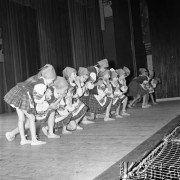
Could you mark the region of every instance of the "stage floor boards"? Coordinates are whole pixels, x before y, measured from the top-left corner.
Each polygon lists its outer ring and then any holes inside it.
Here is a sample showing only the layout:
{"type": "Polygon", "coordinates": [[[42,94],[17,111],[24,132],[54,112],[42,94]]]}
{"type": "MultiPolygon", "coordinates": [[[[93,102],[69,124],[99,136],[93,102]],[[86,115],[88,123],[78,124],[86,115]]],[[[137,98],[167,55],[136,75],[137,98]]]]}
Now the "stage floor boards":
{"type": "MultiPolygon", "coordinates": [[[[180,114],[180,101],[170,101],[166,102],[161,102],[148,109],[141,109],[140,104],[133,109],[127,109],[131,116],[127,117],[110,122],[105,122],[101,119],[96,120],[96,123],[88,125],[82,125],[85,129],[82,131],[76,131],[69,135],[61,135],[61,139],[47,139],[40,131],[40,139],[47,141],[47,144],[42,146],[32,146],[28,145],[22,146],[20,144],[20,139],[19,134],[13,142],[8,142],[4,136],[5,132],[9,131],[17,126],[17,115],[14,113],[4,114],[0,114],[0,179],[5,180],[50,180],[92,180],[130,152],[135,148],[180,114]]],[[[59,134],[62,132],[56,132],[59,134]]]]}

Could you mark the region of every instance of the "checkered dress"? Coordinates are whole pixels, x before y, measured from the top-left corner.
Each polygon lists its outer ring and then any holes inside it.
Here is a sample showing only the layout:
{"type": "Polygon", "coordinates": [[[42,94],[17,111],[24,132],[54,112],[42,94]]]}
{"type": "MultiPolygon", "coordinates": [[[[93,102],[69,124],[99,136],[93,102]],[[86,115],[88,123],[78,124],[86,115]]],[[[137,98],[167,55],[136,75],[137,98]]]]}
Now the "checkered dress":
{"type": "Polygon", "coordinates": [[[90,94],[89,97],[89,110],[91,113],[100,114],[104,113],[105,112],[107,107],[110,103],[112,98],[108,97],[107,96],[106,103],[102,106],[101,106],[93,94],[90,94]]]}
{"type": "Polygon", "coordinates": [[[8,104],[15,108],[17,108],[16,107],[20,109],[25,110],[29,113],[31,114],[35,114],[36,112],[34,107],[34,103],[32,94],[34,86],[39,83],[44,83],[44,80],[42,79],[38,79],[38,80],[33,82],[27,81],[20,83],[19,83],[8,92],[4,97],[4,101],[8,104]],[[28,94],[29,92],[29,96],[28,94]]]}
{"type": "Polygon", "coordinates": [[[118,99],[115,104],[112,103],[111,107],[111,111],[115,111],[121,103],[121,99],[118,99]]]}
{"type": "Polygon", "coordinates": [[[13,107],[17,107],[24,110],[29,110],[30,108],[29,95],[28,97],[27,90],[17,85],[11,89],[4,97],[4,101],[13,107]]]}
{"type": "Polygon", "coordinates": [[[88,108],[89,106],[89,96],[82,96],[79,98],[81,102],[83,102],[88,108]]]}

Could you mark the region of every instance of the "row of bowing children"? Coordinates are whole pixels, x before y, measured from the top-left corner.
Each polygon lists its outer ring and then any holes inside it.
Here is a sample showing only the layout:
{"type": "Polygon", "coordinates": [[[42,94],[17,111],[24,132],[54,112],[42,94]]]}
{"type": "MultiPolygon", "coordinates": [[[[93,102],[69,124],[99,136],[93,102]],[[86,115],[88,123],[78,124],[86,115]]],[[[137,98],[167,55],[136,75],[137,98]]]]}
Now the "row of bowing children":
{"type": "MultiPolygon", "coordinates": [[[[71,67],[66,67],[63,71],[63,77],[57,76],[54,68],[52,65],[48,64],[41,68],[37,74],[27,79],[26,81],[19,83],[6,94],[4,98],[5,102],[15,108],[18,116],[18,126],[10,132],[6,132],[5,135],[8,141],[13,141],[18,133],[20,134],[20,144],[23,145],[29,144],[34,145],[41,145],[47,142],[39,140],[36,131],[36,121],[40,121],[42,132],[49,138],[59,138],[61,137],[55,133],[61,128],[62,130],[62,134],[70,134],[75,130],[80,130],[84,129],[79,124],[90,124],[96,122],[94,120],[98,114],[102,115],[104,121],[112,121],[118,118],[123,118],[123,116],[130,116],[130,114],[126,112],[127,108],[128,99],[127,95],[128,87],[126,84],[126,79],[130,74],[129,68],[125,67],[121,69],[109,69],[109,64],[107,59],[104,59],[97,62],[96,66],[84,67],[79,67],[78,71],[71,67]],[[26,139],[26,129],[29,129],[31,134],[31,140],[26,139]],[[114,118],[110,115],[114,112],[114,118]]],[[[134,102],[136,102],[138,98],[142,97],[143,93],[142,92],[139,97],[139,91],[133,94],[134,102]]],[[[132,88],[136,88],[130,84],[130,94],[132,88]]],[[[144,102],[143,107],[148,106],[147,102],[144,102]]],[[[131,109],[133,103],[128,105],[131,109]]]]}

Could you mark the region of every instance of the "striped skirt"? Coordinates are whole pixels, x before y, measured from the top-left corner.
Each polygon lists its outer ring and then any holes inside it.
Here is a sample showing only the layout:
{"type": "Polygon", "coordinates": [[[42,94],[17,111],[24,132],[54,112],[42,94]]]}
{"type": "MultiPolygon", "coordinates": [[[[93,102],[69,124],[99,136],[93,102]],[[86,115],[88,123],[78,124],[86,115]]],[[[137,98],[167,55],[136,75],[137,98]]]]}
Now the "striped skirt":
{"type": "Polygon", "coordinates": [[[72,112],[72,116],[71,120],[75,120],[83,116],[84,114],[85,116],[86,111],[87,113],[88,108],[85,104],[81,102],[82,103],[77,110],[76,110],[72,112]]]}
{"type": "Polygon", "coordinates": [[[55,119],[55,123],[54,128],[56,129],[61,128],[68,125],[71,120],[72,116],[72,113],[69,113],[65,118],[60,121],[57,121],[58,117],[58,114],[56,114],[55,119]]]}

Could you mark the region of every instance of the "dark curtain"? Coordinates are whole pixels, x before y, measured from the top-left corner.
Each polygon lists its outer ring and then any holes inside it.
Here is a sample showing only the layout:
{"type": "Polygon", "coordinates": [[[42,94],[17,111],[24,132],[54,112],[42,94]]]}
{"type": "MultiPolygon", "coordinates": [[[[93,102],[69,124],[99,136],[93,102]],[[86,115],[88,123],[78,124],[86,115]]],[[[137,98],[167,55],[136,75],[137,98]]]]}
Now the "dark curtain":
{"type": "Polygon", "coordinates": [[[78,0],[68,0],[69,12],[70,23],[72,35],[71,39],[72,41],[73,63],[74,67],[84,66],[85,67],[96,64],[96,62],[103,58],[104,53],[103,52],[102,33],[100,25],[99,7],[98,2],[97,0],[86,1],[78,0]]]}
{"type": "Polygon", "coordinates": [[[113,18],[114,23],[115,41],[116,47],[117,65],[120,67],[126,66],[130,68],[131,70],[131,77],[127,77],[130,81],[133,77],[138,75],[138,69],[142,67],[146,68],[147,64],[145,49],[142,40],[141,22],[140,13],[140,5],[139,0],[112,0],[113,18]]]}
{"type": "Polygon", "coordinates": [[[68,66],[76,68],[80,66],[87,66],[95,64],[99,60],[104,57],[103,56],[102,33],[100,27],[100,22],[98,1],[96,0],[87,1],[77,0],[52,0],[54,1],[46,0],[39,0],[34,2],[34,6],[37,11],[37,20],[38,28],[41,59],[41,64],[50,63],[56,67],[57,72],[60,76],[63,69],[68,66]]]}
{"type": "Polygon", "coordinates": [[[34,6],[37,11],[37,20],[39,39],[41,62],[42,65],[49,63],[53,65],[56,69],[58,75],[61,75],[61,71],[67,66],[73,66],[72,57],[72,49],[71,40],[70,27],[68,14],[68,5],[67,1],[61,0],[52,0],[54,1],[48,0],[37,0],[39,1],[34,1],[34,6]]]}
{"type": "Polygon", "coordinates": [[[100,22],[98,0],[85,1],[83,0],[33,0],[29,1],[13,0],[0,0],[0,23],[3,28],[3,38],[4,46],[5,62],[0,64],[0,90],[1,94],[0,107],[0,113],[5,112],[10,112],[11,109],[3,100],[4,95],[14,86],[19,82],[38,72],[39,68],[48,63],[52,64],[55,68],[58,75],[62,75],[62,70],[68,66],[77,68],[80,66],[86,66],[93,65],[98,61],[103,58],[103,53],[102,32],[100,28],[100,22]]]}
{"type": "Polygon", "coordinates": [[[160,78],[162,82],[157,88],[157,98],[163,98],[180,97],[180,40],[180,9],[179,11],[180,4],[180,0],[164,0],[163,3],[160,1],[155,2],[155,1],[148,0],[148,7],[150,24],[150,28],[152,45],[152,49],[153,65],[156,76],[160,78]]]}
{"type": "Polygon", "coordinates": [[[30,7],[26,7],[11,1],[5,1],[1,0],[0,3],[0,19],[2,30],[3,39],[4,57],[5,61],[0,64],[1,73],[0,80],[0,89],[1,95],[0,108],[0,112],[6,112],[11,110],[10,107],[5,104],[3,100],[4,94],[19,82],[24,80],[28,77],[34,74],[37,70],[39,66],[39,50],[36,21],[35,22],[36,16],[36,12],[30,7]]]}

